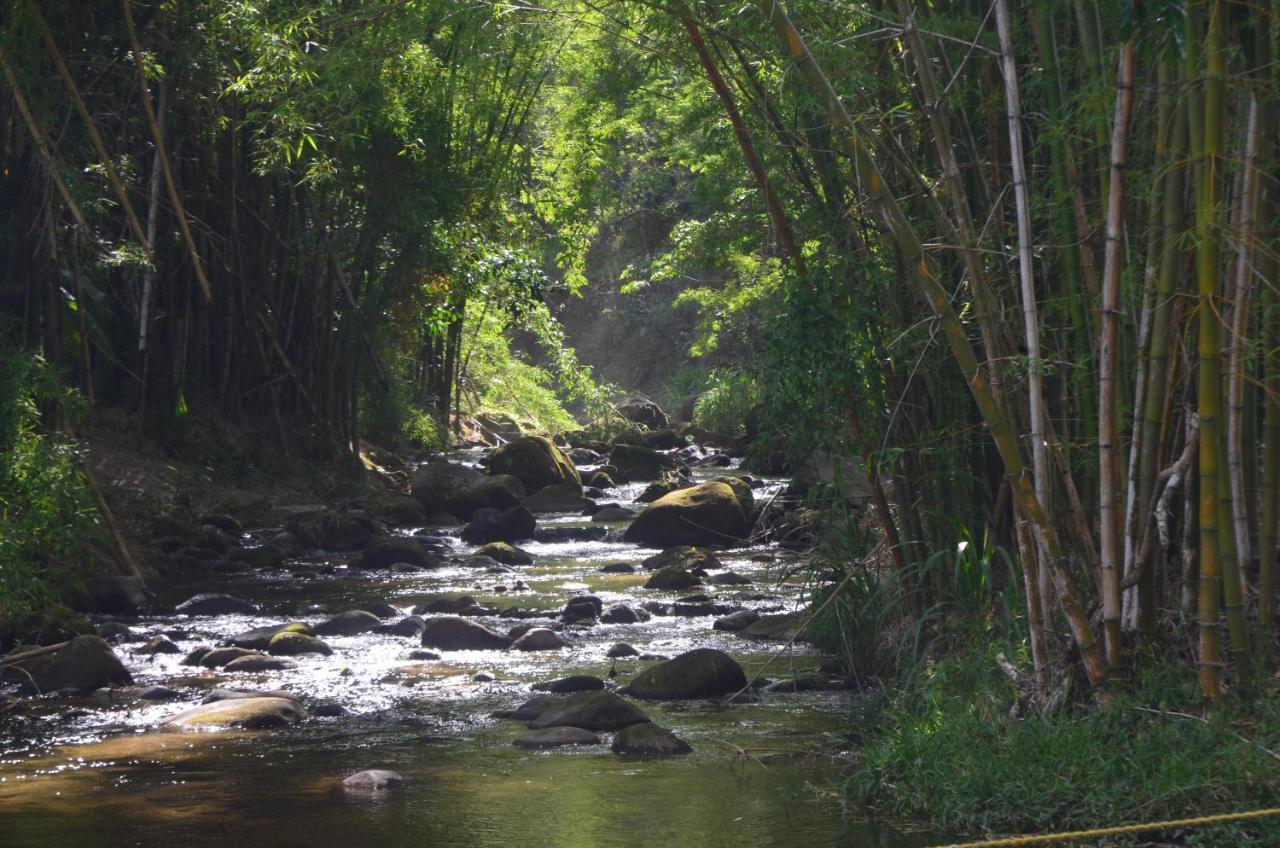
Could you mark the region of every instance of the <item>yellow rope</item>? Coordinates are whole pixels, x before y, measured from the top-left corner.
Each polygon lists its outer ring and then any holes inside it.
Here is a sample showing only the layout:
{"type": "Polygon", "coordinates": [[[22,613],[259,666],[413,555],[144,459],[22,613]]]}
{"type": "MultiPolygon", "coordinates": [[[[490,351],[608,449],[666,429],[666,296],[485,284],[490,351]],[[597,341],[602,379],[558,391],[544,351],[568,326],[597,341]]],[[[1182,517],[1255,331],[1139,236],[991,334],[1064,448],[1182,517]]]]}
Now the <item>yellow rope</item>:
{"type": "Polygon", "coordinates": [[[1189,827],[1196,827],[1276,816],[1280,816],[1280,807],[1249,811],[1217,814],[1193,818],[1160,821],[1050,834],[1017,836],[972,842],[950,844],[936,848],[1014,848],[1018,846],[1042,845],[1145,831],[1189,827]]]}

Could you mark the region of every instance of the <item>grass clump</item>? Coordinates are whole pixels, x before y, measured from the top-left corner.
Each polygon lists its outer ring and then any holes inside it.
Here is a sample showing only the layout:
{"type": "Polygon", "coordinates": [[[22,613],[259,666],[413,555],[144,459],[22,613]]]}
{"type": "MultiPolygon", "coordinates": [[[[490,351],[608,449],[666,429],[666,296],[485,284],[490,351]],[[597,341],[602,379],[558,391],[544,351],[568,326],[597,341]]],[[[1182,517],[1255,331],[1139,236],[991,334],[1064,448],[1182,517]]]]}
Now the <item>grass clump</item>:
{"type": "MultiPolygon", "coordinates": [[[[1194,682],[1170,663],[1148,667],[1107,707],[1083,703],[1049,716],[1010,717],[1010,707],[1017,695],[1012,683],[996,668],[994,646],[927,664],[914,686],[892,695],[880,712],[855,730],[857,767],[847,776],[844,788],[848,800],[890,818],[922,821],[944,833],[1044,833],[1271,807],[1280,793],[1280,763],[1272,752],[1280,738],[1280,693],[1271,691],[1228,702],[1201,719],[1194,682]]],[[[1264,819],[1256,821],[1078,844],[1135,845],[1157,837],[1189,846],[1268,846],[1280,844],[1280,820],[1264,819]]]]}

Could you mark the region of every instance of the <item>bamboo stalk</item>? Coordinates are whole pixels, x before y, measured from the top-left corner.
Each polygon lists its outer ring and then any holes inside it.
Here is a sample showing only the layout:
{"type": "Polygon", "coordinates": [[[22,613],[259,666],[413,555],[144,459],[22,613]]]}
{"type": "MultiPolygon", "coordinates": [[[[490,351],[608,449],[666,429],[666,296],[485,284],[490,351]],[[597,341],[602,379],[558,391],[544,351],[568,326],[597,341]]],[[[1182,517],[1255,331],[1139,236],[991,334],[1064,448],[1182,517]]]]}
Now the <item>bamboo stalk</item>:
{"type": "Polygon", "coordinates": [[[854,122],[784,9],[776,0],[758,0],[760,9],[786,47],[792,59],[827,110],[829,122],[845,137],[858,179],[856,188],[868,194],[890,235],[895,239],[918,289],[933,308],[957,362],[999,451],[1021,515],[1031,522],[1047,551],[1047,563],[1053,571],[1055,587],[1092,686],[1102,686],[1107,680],[1106,668],[1085,612],[1065,567],[1065,554],[1056,529],[1036,497],[1021,456],[1010,420],[1004,415],[947,294],[934,275],[920,239],[870,155],[864,131],[854,122]]]}

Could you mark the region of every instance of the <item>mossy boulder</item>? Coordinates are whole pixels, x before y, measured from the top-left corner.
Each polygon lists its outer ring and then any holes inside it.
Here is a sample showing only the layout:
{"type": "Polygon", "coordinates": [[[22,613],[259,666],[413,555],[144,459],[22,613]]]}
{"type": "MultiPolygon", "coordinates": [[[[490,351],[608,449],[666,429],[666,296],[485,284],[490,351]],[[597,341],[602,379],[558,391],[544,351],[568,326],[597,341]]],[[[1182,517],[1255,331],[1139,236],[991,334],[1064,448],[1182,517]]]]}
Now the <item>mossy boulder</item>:
{"type": "Polygon", "coordinates": [[[658,554],[649,557],[642,561],[642,566],[647,570],[657,570],[670,566],[681,566],[687,568],[717,569],[721,568],[722,564],[709,549],[690,545],[679,545],[666,548],[658,554]]]}
{"type": "Polygon", "coordinates": [[[739,691],[747,686],[747,679],[740,665],[727,654],[720,650],[703,648],[684,653],[670,660],[650,667],[635,676],[626,690],[633,697],[652,700],[672,700],[714,697],[739,691]]]}
{"type": "Polygon", "coordinates": [[[255,628],[233,635],[227,641],[231,646],[248,650],[265,651],[273,638],[281,632],[294,632],[312,635],[311,627],[301,621],[255,628]]]}
{"type": "Polygon", "coordinates": [[[486,556],[504,565],[529,565],[533,563],[533,557],[527,551],[504,542],[493,542],[481,546],[475,551],[476,555],[486,556]]]}
{"type": "Polygon", "coordinates": [[[701,579],[688,571],[682,566],[667,566],[655,572],[644,584],[644,588],[658,590],[672,590],[679,591],[701,585],[701,579]]]}
{"type": "Polygon", "coordinates": [[[667,494],[648,506],[625,531],[624,541],[663,548],[678,545],[734,544],[742,542],[750,530],[748,519],[733,488],[724,482],[712,481],[667,494]]]}
{"type": "Polygon", "coordinates": [[[649,723],[643,723],[624,728],[615,735],[611,747],[612,752],[622,756],[651,758],[684,755],[692,752],[692,748],[668,729],[649,723]]]}
{"type": "Polygon", "coordinates": [[[717,477],[715,482],[723,483],[732,489],[744,514],[750,517],[754,509],[754,496],[748,481],[736,476],[717,477]]]}
{"type": "Polygon", "coordinates": [[[273,637],[268,645],[267,652],[275,656],[297,656],[307,654],[319,654],[327,656],[333,653],[332,648],[315,636],[289,631],[284,631],[273,637]]]}
{"type": "Polygon", "coordinates": [[[617,469],[619,477],[628,482],[660,481],[671,464],[665,455],[649,447],[619,443],[613,446],[610,453],[609,464],[617,469]]]}
{"type": "Polygon", "coordinates": [[[547,486],[566,485],[580,489],[581,479],[574,465],[562,451],[549,439],[539,436],[524,436],[499,448],[490,456],[488,467],[492,475],[511,475],[520,481],[530,493],[547,486]]]}
{"type": "Polygon", "coordinates": [[[804,611],[786,614],[762,616],[746,627],[738,631],[738,635],[746,638],[773,641],[807,641],[809,637],[805,623],[808,616],[804,611]]]}

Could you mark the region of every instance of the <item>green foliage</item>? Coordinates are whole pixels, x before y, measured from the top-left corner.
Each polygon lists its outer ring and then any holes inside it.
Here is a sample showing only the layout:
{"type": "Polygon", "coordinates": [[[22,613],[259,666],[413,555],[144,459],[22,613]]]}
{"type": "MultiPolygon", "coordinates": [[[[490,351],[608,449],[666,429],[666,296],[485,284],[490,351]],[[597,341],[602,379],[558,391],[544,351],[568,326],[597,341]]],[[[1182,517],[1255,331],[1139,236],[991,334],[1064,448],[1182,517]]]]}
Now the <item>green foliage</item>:
{"type": "Polygon", "coordinates": [[[751,375],[743,371],[726,371],[715,371],[706,378],[706,387],[695,403],[693,421],[697,426],[722,436],[738,436],[745,433],[745,426],[750,412],[757,402],[758,393],[755,381],[751,375]]]}
{"type": "MultiPolygon", "coordinates": [[[[894,696],[882,712],[856,729],[859,736],[857,764],[845,780],[848,800],[900,820],[920,820],[945,833],[1042,832],[1182,817],[1272,805],[1280,784],[1274,756],[1258,747],[1280,736],[1280,694],[1271,691],[1252,701],[1234,701],[1205,720],[1199,719],[1199,695],[1192,680],[1171,662],[1147,666],[1109,708],[1082,706],[1051,716],[1010,717],[1009,708],[1017,693],[993,660],[999,645],[991,645],[931,664],[915,686],[894,696]]],[[[1280,825],[1272,821],[1182,831],[1177,844],[1266,846],[1280,840],[1280,825]]],[[[1142,839],[1106,840],[1106,845],[1133,845],[1142,839]]]]}
{"type": "Polygon", "coordinates": [[[0,627],[9,628],[30,613],[57,600],[59,584],[74,572],[86,554],[86,546],[95,531],[96,512],[91,493],[79,467],[78,446],[44,429],[40,410],[73,405],[76,399],[44,360],[11,347],[0,349],[0,627]]]}

